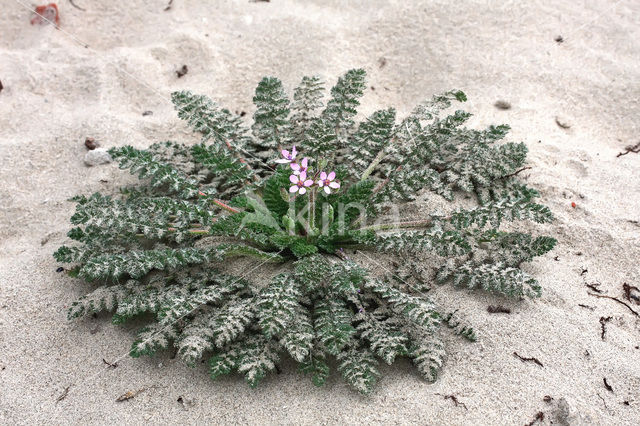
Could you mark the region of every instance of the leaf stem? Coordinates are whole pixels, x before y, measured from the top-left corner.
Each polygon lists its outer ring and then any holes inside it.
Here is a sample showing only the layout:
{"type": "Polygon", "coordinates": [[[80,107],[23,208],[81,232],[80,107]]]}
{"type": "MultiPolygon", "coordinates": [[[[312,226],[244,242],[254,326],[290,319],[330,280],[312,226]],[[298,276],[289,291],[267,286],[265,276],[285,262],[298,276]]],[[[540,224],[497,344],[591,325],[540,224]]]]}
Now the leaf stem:
{"type": "Polygon", "coordinates": [[[219,199],[215,199],[214,198],[213,203],[226,210],[232,213],[237,214],[235,213],[240,213],[240,210],[234,208],[226,204],[220,200],[219,199]]]}
{"type": "Polygon", "coordinates": [[[385,155],[385,151],[386,147],[382,149],[381,149],[371,163],[363,173],[360,180],[362,181],[369,177],[369,176],[373,171],[377,165],[381,162],[385,155]]]}
{"type": "Polygon", "coordinates": [[[386,230],[399,228],[402,229],[411,228],[428,227],[433,224],[433,218],[418,220],[414,221],[398,222],[386,224],[380,224],[367,226],[357,229],[357,231],[374,230],[386,230]]]}

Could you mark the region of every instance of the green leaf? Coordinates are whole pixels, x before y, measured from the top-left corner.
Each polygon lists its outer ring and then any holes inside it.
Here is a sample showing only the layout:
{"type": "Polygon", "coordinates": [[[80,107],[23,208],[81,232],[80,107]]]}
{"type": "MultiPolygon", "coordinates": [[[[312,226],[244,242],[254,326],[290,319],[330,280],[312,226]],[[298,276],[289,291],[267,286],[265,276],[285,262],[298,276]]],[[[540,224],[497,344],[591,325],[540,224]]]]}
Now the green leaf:
{"type": "Polygon", "coordinates": [[[329,354],[338,355],[351,339],[355,332],[354,328],[351,324],[353,314],[348,308],[345,302],[339,299],[328,299],[324,300],[318,300],[315,304],[315,309],[314,313],[315,321],[314,328],[315,328],[319,339],[326,349],[329,354]]]}
{"type": "Polygon", "coordinates": [[[274,278],[269,285],[261,292],[257,299],[256,304],[258,323],[264,334],[270,338],[281,335],[297,314],[297,300],[300,296],[299,290],[290,276],[282,274],[274,278]]]}
{"type": "Polygon", "coordinates": [[[257,108],[254,114],[254,123],[252,127],[253,134],[260,142],[261,146],[275,150],[280,149],[290,143],[290,124],[288,120],[289,110],[289,102],[279,79],[272,77],[264,77],[257,86],[253,100],[257,108]]]}
{"type": "Polygon", "coordinates": [[[359,99],[363,94],[366,84],[365,80],[366,72],[362,69],[352,69],[339,79],[337,83],[331,90],[331,97],[323,113],[323,117],[327,119],[339,132],[343,134],[354,125],[353,119],[357,113],[357,108],[360,104],[359,99]]]}
{"type": "Polygon", "coordinates": [[[349,349],[348,351],[340,353],[337,357],[339,362],[338,370],[342,373],[343,378],[354,388],[362,394],[367,395],[371,393],[380,375],[376,367],[377,363],[372,353],[364,349],[349,349]]]}

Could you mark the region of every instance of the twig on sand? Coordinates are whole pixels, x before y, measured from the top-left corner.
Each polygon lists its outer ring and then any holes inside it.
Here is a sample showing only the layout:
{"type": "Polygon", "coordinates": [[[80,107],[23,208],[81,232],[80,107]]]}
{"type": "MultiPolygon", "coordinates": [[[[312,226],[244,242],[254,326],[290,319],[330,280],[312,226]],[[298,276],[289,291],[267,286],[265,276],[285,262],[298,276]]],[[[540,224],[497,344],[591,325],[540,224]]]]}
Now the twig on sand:
{"type": "Polygon", "coordinates": [[[524,167],[522,167],[522,168],[510,174],[500,177],[500,179],[506,179],[510,177],[512,177],[522,172],[523,171],[530,169],[532,169],[532,167],[528,166],[524,167]]]}
{"type": "Polygon", "coordinates": [[[604,340],[605,340],[606,328],[606,323],[610,321],[613,318],[610,316],[608,317],[600,317],[599,321],[601,325],[601,339],[604,340]]]}
{"type": "Polygon", "coordinates": [[[627,307],[635,316],[640,317],[640,314],[637,312],[629,305],[623,301],[617,298],[611,296],[605,295],[601,295],[587,292],[589,295],[600,298],[605,298],[613,300],[627,307]]]}
{"type": "Polygon", "coordinates": [[[635,145],[625,147],[625,151],[617,154],[616,157],[618,157],[631,153],[640,153],[640,142],[635,145]]]}
{"type": "Polygon", "coordinates": [[[170,10],[172,6],[173,0],[169,0],[168,4],[167,5],[164,9],[164,11],[166,11],[170,10]]]}
{"type": "Polygon", "coordinates": [[[608,383],[606,378],[603,378],[603,382],[606,389],[611,392],[613,393],[614,392],[613,389],[608,383]]]}
{"type": "Polygon", "coordinates": [[[598,283],[593,283],[591,284],[586,284],[586,286],[592,290],[597,293],[602,293],[602,289],[601,291],[598,287],[602,284],[598,283]]]}
{"type": "Polygon", "coordinates": [[[56,400],[56,404],[61,401],[65,399],[69,393],[69,391],[72,385],[70,385],[66,387],[63,392],[56,400]]]}
{"type": "Polygon", "coordinates": [[[75,4],[73,0],[68,0],[71,5],[75,8],[82,11],[86,11],[87,10],[75,4]]]}
{"type": "Polygon", "coordinates": [[[110,368],[114,368],[114,369],[118,367],[118,363],[117,362],[111,363],[107,361],[103,358],[103,363],[107,365],[110,368]]]}
{"type": "Polygon", "coordinates": [[[114,401],[118,402],[121,402],[126,401],[135,397],[139,394],[145,391],[150,388],[142,388],[136,391],[129,391],[119,397],[114,401]]]}
{"type": "Polygon", "coordinates": [[[456,407],[460,406],[464,407],[468,412],[468,409],[464,403],[459,401],[456,396],[452,394],[450,395],[445,395],[438,393],[435,394],[441,396],[446,400],[447,399],[453,400],[452,401],[456,407]]]}
{"type": "Polygon", "coordinates": [[[523,357],[516,352],[514,350],[513,355],[515,356],[524,362],[533,362],[540,366],[540,367],[544,367],[543,365],[537,358],[533,357],[523,357]]]}
{"type": "Polygon", "coordinates": [[[597,392],[597,396],[601,399],[603,403],[605,408],[608,410],[608,407],[604,398],[598,393],[597,392]]]}

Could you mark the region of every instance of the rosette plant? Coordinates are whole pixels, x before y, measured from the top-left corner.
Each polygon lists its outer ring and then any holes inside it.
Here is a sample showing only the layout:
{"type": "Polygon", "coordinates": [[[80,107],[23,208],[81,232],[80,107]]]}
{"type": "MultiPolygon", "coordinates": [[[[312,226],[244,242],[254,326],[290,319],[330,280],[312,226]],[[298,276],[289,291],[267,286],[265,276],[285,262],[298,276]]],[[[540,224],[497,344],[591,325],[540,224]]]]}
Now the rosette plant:
{"type": "Polygon", "coordinates": [[[380,110],[356,123],[357,108],[365,87],[365,71],[357,69],[342,75],[325,100],[321,79],[305,76],[289,101],[278,78],[263,78],[254,95],[256,110],[249,130],[242,119],[207,98],[187,92],[175,92],[172,97],[179,116],[203,137],[195,146],[166,141],[142,150],[127,146],[110,149],[111,156],[141,179],[117,195],[76,196],[76,211],[70,220],[75,227],[67,235],[76,242],[58,249],[54,258],[69,265],[69,275],[95,283],[96,288],[69,307],[69,319],[100,311],[111,311],[116,325],[138,316],[148,322],[135,339],[130,352],[132,356],[150,355],[172,346],[190,366],[207,358],[212,378],[237,371],[254,387],[286,357],[291,357],[317,386],[324,384],[333,367],[358,391],[369,394],[379,377],[378,362],[392,364],[397,357],[409,357],[426,380],[435,380],[444,358],[441,326],[474,341],[474,331],[454,313],[432,302],[427,294],[435,281],[519,298],[540,296],[541,289],[536,280],[519,268],[521,264],[549,251],[556,244],[553,238],[499,229],[504,221],[529,220],[541,223],[552,221],[550,210],[534,201],[540,194],[516,180],[528,150],[523,143],[502,142],[509,126],[492,126],[482,131],[464,127],[471,114],[461,111],[443,114],[453,103],[467,100],[460,90],[432,97],[400,121],[393,108],[380,110]],[[429,214],[403,213],[403,208],[431,195],[452,202],[450,209],[433,209],[429,214]],[[254,258],[241,275],[229,272],[232,257],[254,258]],[[261,280],[251,276],[254,270],[261,271],[261,280]],[[425,262],[441,265],[430,271],[425,262]],[[466,208],[454,202],[464,198],[466,208]]]}

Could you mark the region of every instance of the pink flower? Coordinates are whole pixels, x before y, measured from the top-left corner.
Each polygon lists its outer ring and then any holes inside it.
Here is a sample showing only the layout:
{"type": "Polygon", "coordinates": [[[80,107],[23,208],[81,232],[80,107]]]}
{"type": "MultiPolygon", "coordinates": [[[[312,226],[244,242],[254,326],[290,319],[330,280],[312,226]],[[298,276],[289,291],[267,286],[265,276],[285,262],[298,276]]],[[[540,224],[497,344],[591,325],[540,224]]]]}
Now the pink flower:
{"type": "Polygon", "coordinates": [[[301,172],[299,176],[294,174],[290,176],[290,180],[294,185],[290,187],[289,192],[292,193],[298,192],[301,195],[306,194],[307,188],[313,185],[313,180],[307,179],[306,172],[301,172]]]}
{"type": "Polygon", "coordinates": [[[293,171],[294,176],[295,175],[299,175],[303,172],[307,173],[308,163],[308,158],[304,157],[300,164],[295,163],[291,163],[290,166],[293,171]]]}
{"type": "Polygon", "coordinates": [[[294,161],[297,154],[297,151],[295,145],[292,148],[291,153],[287,150],[281,150],[281,154],[284,158],[276,160],[276,163],[285,164],[290,163],[294,161]]]}
{"type": "Polygon", "coordinates": [[[340,183],[334,181],[336,175],[335,172],[330,172],[327,176],[327,172],[321,172],[320,177],[317,183],[319,187],[324,188],[325,193],[330,194],[332,189],[336,189],[340,188],[340,183]]]}

